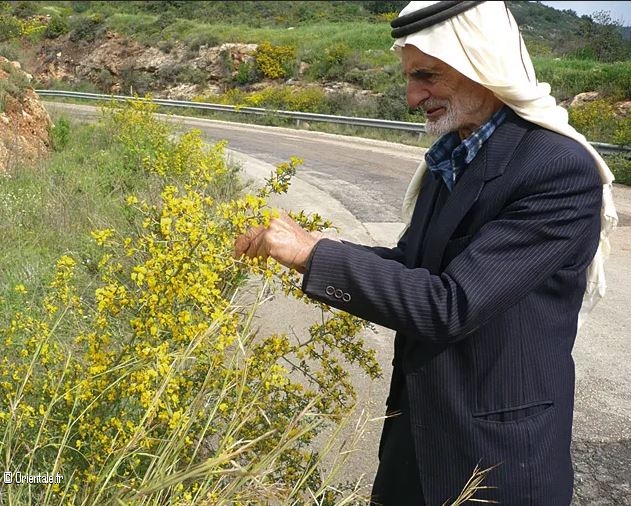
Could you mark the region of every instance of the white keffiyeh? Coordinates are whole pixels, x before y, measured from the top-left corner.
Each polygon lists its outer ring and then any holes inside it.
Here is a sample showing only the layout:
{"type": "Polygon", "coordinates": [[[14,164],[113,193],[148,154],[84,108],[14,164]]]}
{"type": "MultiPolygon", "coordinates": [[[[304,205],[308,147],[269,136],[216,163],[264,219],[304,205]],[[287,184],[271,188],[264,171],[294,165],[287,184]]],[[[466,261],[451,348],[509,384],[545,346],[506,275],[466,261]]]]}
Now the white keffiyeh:
{"type": "MultiPolygon", "coordinates": [[[[587,286],[578,320],[579,328],[587,314],[604,295],[606,288],[604,262],[610,251],[608,236],[617,224],[617,216],[612,195],[613,175],[604,160],[585,138],[568,124],[568,115],[565,109],[556,105],[556,101],[550,94],[550,84],[537,82],[533,65],[513,16],[503,2],[487,1],[451,18],[415,33],[396,39],[392,49],[397,51],[407,44],[413,45],[423,52],[441,60],[472,80],[491,90],[495,96],[526,120],[576,140],[586,148],[595,160],[603,182],[603,198],[601,214],[601,229],[599,246],[587,273],[587,286]]],[[[408,224],[421,187],[422,179],[427,167],[423,160],[412,178],[404,199],[403,210],[404,219],[408,224]]],[[[432,1],[412,1],[400,12],[402,16],[436,3],[432,1]]]]}

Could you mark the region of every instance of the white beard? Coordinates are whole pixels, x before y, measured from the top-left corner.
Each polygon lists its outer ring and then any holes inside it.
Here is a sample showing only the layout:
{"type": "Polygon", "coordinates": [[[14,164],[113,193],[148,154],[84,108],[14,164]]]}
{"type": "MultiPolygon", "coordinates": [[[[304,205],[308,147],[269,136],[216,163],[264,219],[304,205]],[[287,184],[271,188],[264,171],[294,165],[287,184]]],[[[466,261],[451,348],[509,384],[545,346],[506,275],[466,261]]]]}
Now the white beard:
{"type": "Polygon", "coordinates": [[[428,134],[435,136],[440,136],[450,132],[457,131],[467,123],[467,119],[471,114],[480,104],[476,103],[468,96],[454,97],[453,101],[443,100],[437,100],[429,99],[423,106],[423,110],[432,109],[438,107],[444,107],[445,111],[440,117],[432,121],[426,121],[425,125],[425,129],[428,134]]]}

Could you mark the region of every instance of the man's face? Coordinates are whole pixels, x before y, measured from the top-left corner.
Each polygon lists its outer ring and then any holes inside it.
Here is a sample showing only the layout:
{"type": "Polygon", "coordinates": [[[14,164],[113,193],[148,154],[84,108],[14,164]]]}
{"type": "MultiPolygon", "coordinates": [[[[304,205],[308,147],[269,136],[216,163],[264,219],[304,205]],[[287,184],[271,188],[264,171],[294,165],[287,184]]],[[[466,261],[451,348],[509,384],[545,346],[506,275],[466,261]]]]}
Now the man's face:
{"type": "Polygon", "coordinates": [[[424,53],[414,46],[408,44],[402,48],[402,60],[403,72],[407,79],[407,87],[406,91],[408,106],[413,109],[423,109],[426,117],[426,131],[433,135],[440,135],[457,130],[463,139],[484,123],[501,106],[501,102],[486,88],[463,75],[442,61],[424,53]]]}

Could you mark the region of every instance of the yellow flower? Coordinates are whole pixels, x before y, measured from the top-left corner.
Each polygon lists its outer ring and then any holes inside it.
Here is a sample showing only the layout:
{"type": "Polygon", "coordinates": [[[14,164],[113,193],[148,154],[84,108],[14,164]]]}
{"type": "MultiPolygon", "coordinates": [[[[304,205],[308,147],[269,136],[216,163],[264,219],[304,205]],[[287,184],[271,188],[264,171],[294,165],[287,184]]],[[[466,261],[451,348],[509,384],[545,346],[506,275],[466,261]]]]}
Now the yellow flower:
{"type": "Polygon", "coordinates": [[[15,284],[14,291],[17,293],[22,294],[26,294],[27,292],[25,285],[21,284],[17,284],[16,286],[15,284]]]}
{"type": "Polygon", "coordinates": [[[112,229],[104,229],[102,230],[96,230],[91,232],[91,236],[95,241],[97,245],[102,246],[108,239],[112,237],[115,231],[112,229]]]}

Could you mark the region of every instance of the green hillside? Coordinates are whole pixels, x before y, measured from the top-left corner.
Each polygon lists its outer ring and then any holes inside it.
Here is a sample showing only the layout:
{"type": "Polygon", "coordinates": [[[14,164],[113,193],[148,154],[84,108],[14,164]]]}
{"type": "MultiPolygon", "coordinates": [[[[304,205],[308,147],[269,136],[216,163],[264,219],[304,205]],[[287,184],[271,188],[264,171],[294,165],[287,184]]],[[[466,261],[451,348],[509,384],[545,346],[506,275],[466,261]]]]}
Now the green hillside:
{"type": "MultiPolygon", "coordinates": [[[[389,23],[407,2],[391,1],[222,1],[0,1],[0,55],[22,62],[22,66],[34,76],[34,86],[111,93],[169,95],[176,86],[188,86],[187,99],[281,109],[409,121],[413,119],[404,102],[404,83],[396,56],[389,49],[392,42],[389,23]],[[235,55],[223,48],[225,43],[257,44],[255,53],[235,55]],[[135,57],[145,47],[157,63],[139,65],[135,57]],[[199,65],[211,47],[224,51],[209,64],[199,65]],[[89,69],[82,64],[91,61],[89,69]]],[[[519,23],[540,81],[549,82],[556,100],[567,107],[575,96],[586,91],[599,93],[593,112],[574,111],[570,118],[593,140],[628,144],[631,133],[622,103],[631,100],[631,40],[623,38],[624,29],[606,12],[580,17],[572,10],[557,10],[537,2],[511,1],[506,3],[519,23]],[[599,118],[592,126],[588,118],[599,118]]]]}

